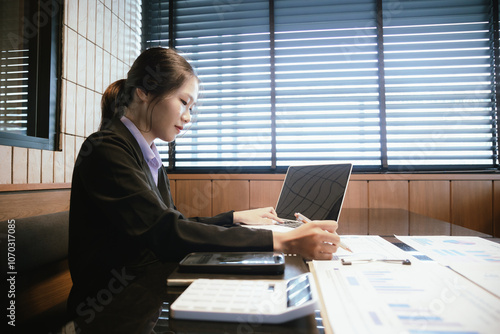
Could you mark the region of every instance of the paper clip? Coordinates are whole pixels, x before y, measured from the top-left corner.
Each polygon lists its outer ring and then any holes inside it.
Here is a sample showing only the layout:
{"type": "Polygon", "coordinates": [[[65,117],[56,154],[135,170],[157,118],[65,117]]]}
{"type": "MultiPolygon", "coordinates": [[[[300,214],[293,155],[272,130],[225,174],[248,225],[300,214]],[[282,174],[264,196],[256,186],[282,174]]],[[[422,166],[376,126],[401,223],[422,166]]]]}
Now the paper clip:
{"type": "Polygon", "coordinates": [[[398,264],[399,263],[403,265],[411,265],[411,261],[408,259],[357,259],[351,260],[341,259],[341,263],[344,265],[351,265],[355,263],[362,263],[377,262],[375,261],[381,262],[394,263],[398,264]]]}

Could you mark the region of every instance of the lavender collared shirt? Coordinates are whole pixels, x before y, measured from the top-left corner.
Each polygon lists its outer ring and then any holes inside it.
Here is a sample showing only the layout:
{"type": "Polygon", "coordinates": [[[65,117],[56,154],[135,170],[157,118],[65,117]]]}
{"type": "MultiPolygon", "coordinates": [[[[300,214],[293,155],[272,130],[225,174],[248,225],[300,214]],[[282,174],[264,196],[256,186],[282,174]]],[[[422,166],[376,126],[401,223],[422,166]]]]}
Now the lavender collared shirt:
{"type": "Polygon", "coordinates": [[[139,130],[131,120],[124,116],[120,120],[129,130],[137,141],[140,147],[144,157],[149,167],[153,177],[156,185],[158,185],[158,170],[162,165],[162,161],[154,142],[149,146],[142,134],[139,130]]]}

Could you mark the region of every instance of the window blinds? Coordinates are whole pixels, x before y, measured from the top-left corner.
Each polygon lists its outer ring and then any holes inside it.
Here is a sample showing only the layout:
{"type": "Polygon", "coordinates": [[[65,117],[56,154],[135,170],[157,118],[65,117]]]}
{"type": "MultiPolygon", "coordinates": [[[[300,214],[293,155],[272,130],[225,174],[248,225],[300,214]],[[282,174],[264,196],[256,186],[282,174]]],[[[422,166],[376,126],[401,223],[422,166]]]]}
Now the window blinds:
{"type": "Polygon", "coordinates": [[[375,3],[369,0],[345,1],[319,1],[307,2],[308,6],[302,1],[277,0],[275,4],[276,94],[277,119],[276,126],[277,140],[277,166],[285,166],[295,164],[349,161],[357,165],[380,165],[380,133],[378,103],[378,81],[376,17],[375,3]]]}
{"type": "Polygon", "coordinates": [[[493,99],[490,17],[490,2],[481,0],[450,0],[446,1],[414,1],[384,2],[384,38],[386,86],[388,164],[393,165],[459,165],[464,164],[491,165],[495,162],[494,149],[495,137],[493,99]]]}
{"type": "MultiPolygon", "coordinates": [[[[377,25],[377,0],[328,1],[324,0],[226,1],[194,0],[175,2],[175,10],[160,1],[146,2],[151,9],[143,26],[149,26],[145,46],[168,45],[169,22],[176,40],[170,41],[194,65],[203,84],[197,115],[190,129],[177,138],[169,164],[179,169],[231,167],[238,171],[279,169],[291,165],[350,161],[360,170],[410,170],[496,167],[498,163],[496,148],[496,109],[494,105],[491,9],[490,0],[382,1],[383,18],[377,25]]],[[[164,162],[168,161],[168,146],[158,143],[164,162]]]]}
{"type": "Polygon", "coordinates": [[[0,141],[1,145],[16,146],[52,150],[57,146],[57,122],[59,91],[60,40],[62,14],[61,5],[57,0],[45,1],[4,1],[0,2],[0,141]]]}
{"type": "Polygon", "coordinates": [[[27,50],[9,50],[3,49],[0,54],[0,66],[1,70],[0,77],[0,130],[9,133],[22,134],[27,135],[27,125],[28,121],[27,108],[28,101],[27,97],[28,91],[28,69],[28,61],[27,50]]]}
{"type": "Polygon", "coordinates": [[[271,156],[271,127],[269,9],[268,0],[244,2],[239,1],[225,2],[215,5],[213,1],[182,1],[177,3],[176,16],[176,34],[175,47],[185,55],[196,69],[202,84],[202,91],[197,114],[191,128],[175,141],[175,167],[200,166],[207,167],[254,166],[270,166],[271,156]]]}
{"type": "Polygon", "coordinates": [[[24,39],[22,28],[18,22],[20,17],[24,16],[24,10],[23,5],[16,2],[3,2],[1,6],[2,10],[0,16],[2,24],[1,31],[3,32],[0,36],[0,131],[12,134],[27,135],[28,119],[27,111],[28,107],[28,83],[29,51],[27,43],[21,43],[24,39]]]}
{"type": "Polygon", "coordinates": [[[142,27],[142,40],[143,48],[147,48],[157,46],[169,47],[169,26],[170,22],[169,9],[169,1],[159,0],[143,1],[142,16],[143,14],[142,27]]]}

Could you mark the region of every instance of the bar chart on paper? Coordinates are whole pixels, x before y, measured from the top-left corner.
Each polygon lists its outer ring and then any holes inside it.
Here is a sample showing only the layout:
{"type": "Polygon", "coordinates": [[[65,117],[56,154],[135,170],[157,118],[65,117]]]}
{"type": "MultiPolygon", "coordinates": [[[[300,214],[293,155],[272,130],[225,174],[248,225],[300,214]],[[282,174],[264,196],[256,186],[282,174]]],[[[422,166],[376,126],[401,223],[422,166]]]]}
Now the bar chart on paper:
{"type": "Polygon", "coordinates": [[[438,262],[448,265],[455,263],[493,263],[500,264],[500,244],[495,243],[482,238],[476,237],[426,236],[397,236],[401,241],[423,253],[438,262]]]}
{"type": "Polygon", "coordinates": [[[453,269],[489,291],[500,298],[500,244],[478,237],[456,236],[397,236],[398,239],[434,260],[453,269]]]}
{"type": "Polygon", "coordinates": [[[465,278],[435,262],[417,262],[409,266],[394,264],[374,262],[348,266],[344,266],[338,261],[313,261],[310,265],[319,286],[322,305],[322,309],[326,332],[338,334],[347,333],[409,333],[413,334],[436,333],[497,333],[500,325],[500,299],[465,278]]]}

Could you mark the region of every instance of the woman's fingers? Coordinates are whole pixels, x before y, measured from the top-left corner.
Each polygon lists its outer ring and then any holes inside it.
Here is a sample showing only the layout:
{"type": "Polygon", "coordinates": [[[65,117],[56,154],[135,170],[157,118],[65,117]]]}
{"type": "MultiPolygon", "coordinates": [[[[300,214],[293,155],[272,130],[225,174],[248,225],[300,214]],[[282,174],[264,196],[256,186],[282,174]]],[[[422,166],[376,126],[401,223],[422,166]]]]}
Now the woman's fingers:
{"type": "Polygon", "coordinates": [[[338,247],[334,244],[324,243],[320,243],[311,249],[310,249],[306,257],[310,259],[321,260],[331,260],[333,256],[333,253],[335,253],[338,247]]]}
{"type": "Polygon", "coordinates": [[[311,222],[317,225],[316,226],[320,227],[322,229],[331,233],[336,233],[337,227],[338,229],[338,225],[337,221],[333,220],[317,220],[311,222]]]}
{"type": "Polygon", "coordinates": [[[271,207],[272,208],[268,208],[267,207],[268,211],[263,213],[263,217],[266,218],[267,218],[280,222],[282,222],[282,219],[278,217],[275,210],[271,207]]]}
{"type": "Polygon", "coordinates": [[[277,233],[273,233],[273,238],[276,239],[275,246],[281,251],[299,254],[308,259],[327,260],[332,259],[332,254],[336,252],[340,244],[340,237],[336,232],[338,225],[336,221],[330,220],[328,221],[313,221],[289,232],[281,234],[277,233]]]}
{"type": "Polygon", "coordinates": [[[340,237],[336,232],[332,233],[328,232],[324,231],[326,232],[322,235],[324,238],[323,243],[333,244],[336,245],[340,244],[340,237]]]}
{"type": "Polygon", "coordinates": [[[337,221],[313,221],[308,227],[312,229],[313,233],[310,237],[313,237],[315,241],[315,248],[314,246],[311,254],[313,259],[331,259],[333,255],[332,254],[336,252],[339,246],[340,242],[340,236],[335,232],[338,226],[337,221]]]}
{"type": "Polygon", "coordinates": [[[329,253],[331,254],[336,252],[338,248],[338,243],[334,243],[324,242],[321,246],[321,252],[324,253],[329,253]]]}
{"type": "Polygon", "coordinates": [[[238,223],[255,225],[268,224],[272,224],[272,220],[282,222],[282,220],[276,215],[276,211],[272,207],[263,208],[255,209],[240,211],[235,211],[233,214],[233,222],[238,223]]]}

